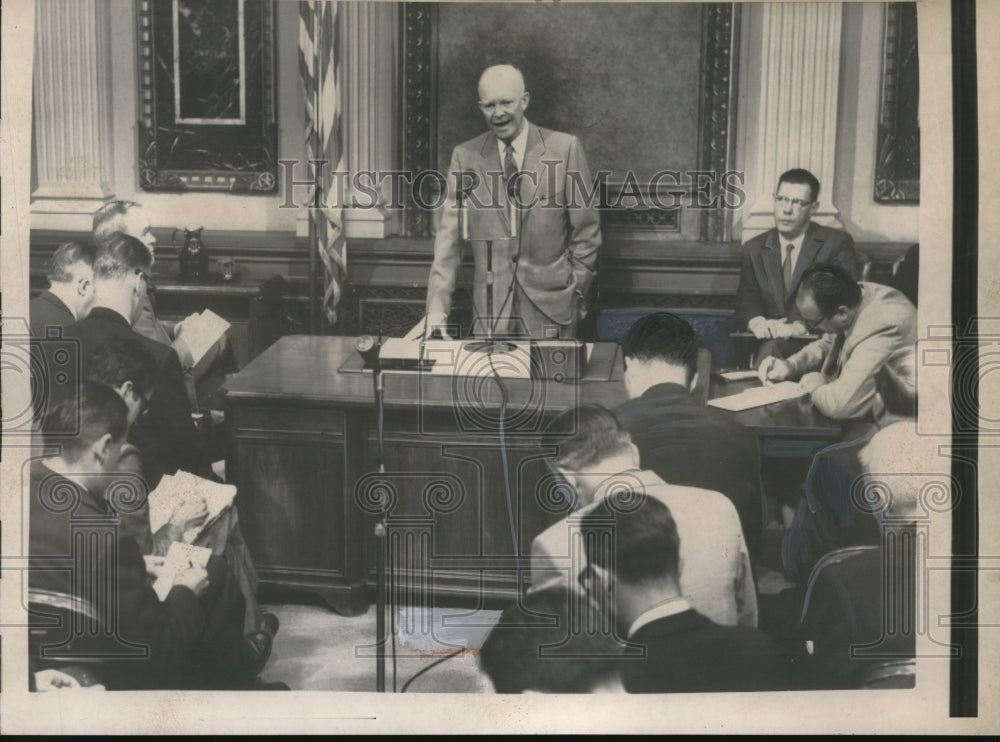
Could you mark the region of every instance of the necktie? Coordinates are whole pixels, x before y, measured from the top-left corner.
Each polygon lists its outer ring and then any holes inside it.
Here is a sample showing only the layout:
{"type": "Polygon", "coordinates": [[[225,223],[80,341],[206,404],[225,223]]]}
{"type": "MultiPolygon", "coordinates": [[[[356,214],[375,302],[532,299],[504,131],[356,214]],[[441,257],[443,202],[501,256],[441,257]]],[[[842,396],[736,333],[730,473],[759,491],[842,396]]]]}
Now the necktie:
{"type": "Polygon", "coordinates": [[[507,143],[506,145],[503,165],[504,169],[505,183],[508,183],[517,171],[517,166],[515,161],[513,148],[511,144],[507,143]]]}
{"type": "Polygon", "coordinates": [[[792,256],[794,245],[788,244],[786,247],[786,253],[783,267],[785,294],[790,296],[792,288],[793,263],[792,256]]]}

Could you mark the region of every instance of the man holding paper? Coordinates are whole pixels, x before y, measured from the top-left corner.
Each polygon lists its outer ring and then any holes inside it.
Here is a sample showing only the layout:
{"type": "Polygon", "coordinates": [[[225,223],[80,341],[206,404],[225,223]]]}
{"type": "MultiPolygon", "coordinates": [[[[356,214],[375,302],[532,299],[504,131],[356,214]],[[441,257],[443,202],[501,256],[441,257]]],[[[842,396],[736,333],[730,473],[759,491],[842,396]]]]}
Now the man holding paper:
{"type": "MultiPolygon", "coordinates": [[[[109,689],[168,688],[245,688],[252,682],[241,659],[243,601],[233,580],[227,578],[225,560],[202,553],[198,564],[179,563],[159,596],[149,584],[146,565],[136,540],[117,532],[117,512],[132,507],[128,487],[109,485],[108,477],[115,474],[128,426],[126,405],[113,390],[101,384],[85,382],[78,396],[53,405],[41,425],[47,447],[57,453],[33,464],[30,474],[30,586],[88,604],[103,631],[87,634],[106,637],[101,654],[107,658],[102,669],[109,689]],[[131,647],[132,657],[113,661],[131,647]],[[134,650],[145,648],[149,654],[136,657],[134,650]],[[114,546],[107,536],[117,534],[114,546]],[[77,548],[84,541],[93,548],[77,548]]],[[[111,482],[121,481],[118,474],[111,482]]]]}
{"type": "Polygon", "coordinates": [[[586,313],[586,301],[594,279],[601,238],[598,213],[585,197],[593,185],[580,140],[572,135],[540,128],[524,119],[529,99],[520,70],[506,64],[486,68],[479,81],[479,107],[490,130],[454,148],[448,175],[457,180],[449,190],[435,238],[434,255],[428,283],[426,316],[407,337],[428,336],[437,329],[448,337],[447,323],[461,258],[460,244],[466,241],[475,259],[473,286],[474,334],[485,335],[490,328],[498,335],[575,338],[579,321],[586,313]],[[487,241],[492,244],[492,318],[488,300],[487,241]]]}
{"type": "Polygon", "coordinates": [[[899,291],[876,283],[855,282],[848,272],[837,266],[818,265],[805,272],[796,295],[796,306],[806,325],[823,336],[786,360],[770,357],[764,359],[758,367],[759,378],[767,383],[799,377],[802,388],[810,394],[814,406],[822,413],[834,419],[858,419],[869,415],[875,393],[875,376],[885,363],[904,349],[914,347],[916,340],[916,309],[899,291]]]}
{"type": "Polygon", "coordinates": [[[145,473],[152,488],[163,474],[181,469],[209,478],[213,477],[210,462],[205,450],[199,446],[180,362],[176,352],[169,346],[144,337],[132,329],[132,324],[138,316],[147,291],[151,259],[148,249],[139,240],[117,232],[98,244],[94,262],[95,301],[92,310],[86,318],[67,328],[66,337],[79,339],[84,376],[89,373],[88,362],[97,346],[111,337],[138,339],[153,355],[157,366],[156,380],[149,401],[149,412],[132,427],[129,439],[143,452],[145,473]]]}
{"type": "MultiPolygon", "coordinates": [[[[201,314],[193,314],[178,322],[162,322],[157,317],[148,291],[141,303],[133,328],[140,335],[172,347],[176,352],[182,367],[191,407],[196,410],[214,394],[225,375],[238,370],[226,340],[225,331],[229,325],[212,312],[205,310],[210,317],[207,324],[201,314]],[[225,325],[218,331],[219,321],[225,325]]],[[[93,220],[93,233],[95,241],[104,240],[116,233],[123,233],[135,238],[147,247],[150,255],[150,267],[155,260],[155,237],[148,217],[140,204],[132,201],[114,200],[106,203],[95,213],[93,220]]]]}

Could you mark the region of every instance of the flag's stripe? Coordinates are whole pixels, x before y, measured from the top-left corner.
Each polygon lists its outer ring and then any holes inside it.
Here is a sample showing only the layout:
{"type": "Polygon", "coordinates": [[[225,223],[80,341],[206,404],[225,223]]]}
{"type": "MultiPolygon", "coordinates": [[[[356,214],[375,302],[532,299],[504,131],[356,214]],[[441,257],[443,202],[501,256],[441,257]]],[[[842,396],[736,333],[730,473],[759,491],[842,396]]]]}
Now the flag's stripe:
{"type": "Polygon", "coordinates": [[[302,0],[299,5],[300,19],[299,68],[306,100],[306,117],[305,134],[311,160],[326,161],[320,183],[323,208],[310,210],[310,217],[318,244],[318,255],[324,267],[323,313],[329,323],[335,322],[347,270],[342,207],[334,179],[345,170],[340,125],[340,108],[337,57],[337,4],[331,0],[302,0]]]}

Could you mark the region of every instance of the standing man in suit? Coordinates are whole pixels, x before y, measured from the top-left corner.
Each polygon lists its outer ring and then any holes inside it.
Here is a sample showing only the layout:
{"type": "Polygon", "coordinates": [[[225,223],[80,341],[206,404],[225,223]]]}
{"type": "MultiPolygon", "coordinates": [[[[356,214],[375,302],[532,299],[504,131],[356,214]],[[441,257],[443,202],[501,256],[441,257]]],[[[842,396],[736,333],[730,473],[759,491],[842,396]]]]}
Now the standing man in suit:
{"type": "Polygon", "coordinates": [[[59,247],[53,255],[47,277],[50,283],[50,288],[30,301],[29,308],[30,328],[34,337],[46,337],[46,328],[64,328],[87,315],[94,301],[93,261],[94,251],[93,245],[76,242],[69,242],[59,247]]]}
{"type": "Polygon", "coordinates": [[[146,296],[152,260],[150,252],[141,241],[121,233],[114,233],[108,240],[98,243],[94,263],[95,299],[93,308],[86,318],[68,327],[65,336],[79,340],[84,376],[89,375],[89,362],[96,348],[111,337],[139,339],[156,360],[157,373],[149,404],[149,413],[141,418],[130,431],[130,440],[144,455],[145,473],[152,489],[163,475],[180,469],[209,478],[213,477],[208,456],[198,445],[199,437],[194,426],[180,362],[176,353],[170,346],[144,337],[132,329],[146,296]]]}
{"type": "MultiPolygon", "coordinates": [[[[780,175],[774,197],[775,228],[752,239],[743,246],[740,279],[737,294],[736,318],[741,327],[745,327],[760,340],[782,339],[806,334],[806,327],[790,302],[805,271],[815,264],[826,263],[839,265],[857,281],[860,277],[860,262],[855,251],[853,238],[847,232],[814,224],[810,219],[818,208],[820,187],[818,179],[807,170],[795,168],[780,175]]],[[[766,343],[758,352],[758,358],[773,353],[786,354],[795,349],[789,343],[766,343]]]]}
{"type": "Polygon", "coordinates": [[[623,687],[630,693],[652,693],[779,690],[790,687],[789,666],[777,645],[766,634],[746,626],[722,626],[714,623],[686,598],[678,578],[684,557],[681,551],[686,537],[675,522],[670,508],[656,497],[637,497],[637,493],[622,488],[602,501],[582,517],[581,530],[588,564],[578,577],[588,594],[608,611],[619,636],[646,649],[644,657],[622,662],[623,687]]]}
{"type": "Polygon", "coordinates": [[[485,334],[487,320],[499,335],[514,334],[532,337],[575,337],[596,272],[597,255],[601,240],[598,211],[584,202],[583,188],[591,188],[590,174],[580,141],[574,136],[537,127],[524,118],[529,99],[521,72],[509,65],[487,67],[479,80],[479,105],[490,131],[455,147],[448,172],[458,181],[446,202],[435,239],[434,256],[429,278],[426,316],[410,336],[440,328],[444,334],[461,259],[460,243],[467,240],[475,258],[473,298],[476,334],[485,334]],[[493,317],[487,318],[486,240],[492,241],[493,317]]]}
{"type": "Polygon", "coordinates": [[[613,493],[625,488],[639,496],[659,500],[669,506],[674,515],[681,538],[682,571],[680,577],[683,593],[697,609],[719,624],[756,627],[758,618],[757,599],[748,551],[736,509],[726,497],[717,492],[665,482],[652,471],[640,469],[638,450],[612,413],[598,405],[585,405],[557,416],[545,431],[559,442],[554,466],[574,490],[576,512],[551,526],[533,540],[531,554],[532,591],[550,584],[572,584],[573,573],[579,569],[573,562],[573,530],[579,527],[580,517],[613,493]]]}
{"type": "Polygon", "coordinates": [[[756,556],[762,544],[764,510],[760,472],[759,446],[755,435],[724,412],[698,403],[690,394],[698,382],[697,366],[698,340],[690,324],[673,314],[659,311],[641,318],[630,329],[623,343],[624,367],[623,381],[629,399],[615,414],[638,448],[642,466],[653,471],[667,483],[720,492],[730,499],[737,511],[751,554],[756,556]]]}
{"type": "Polygon", "coordinates": [[[904,349],[914,348],[917,332],[916,309],[901,292],[880,284],[856,281],[842,267],[818,264],[805,272],[796,295],[796,307],[806,325],[823,336],[786,360],[770,357],[763,359],[758,368],[758,374],[765,383],[800,377],[800,383],[811,395],[812,403],[822,413],[834,419],[858,419],[870,415],[875,394],[875,376],[886,362],[904,349]]]}

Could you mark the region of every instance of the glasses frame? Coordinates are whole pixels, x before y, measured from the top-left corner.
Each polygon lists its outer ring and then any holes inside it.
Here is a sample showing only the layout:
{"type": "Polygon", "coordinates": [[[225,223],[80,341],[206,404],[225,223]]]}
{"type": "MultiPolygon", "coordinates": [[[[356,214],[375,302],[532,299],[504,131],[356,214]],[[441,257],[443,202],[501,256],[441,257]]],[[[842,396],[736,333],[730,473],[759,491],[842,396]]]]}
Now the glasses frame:
{"type": "Polygon", "coordinates": [[[774,194],[773,198],[775,204],[783,206],[788,205],[797,210],[800,210],[815,203],[815,200],[805,201],[801,199],[778,195],[774,194]]]}

